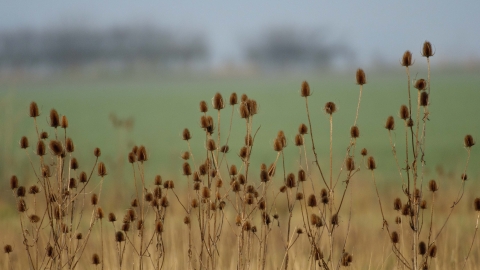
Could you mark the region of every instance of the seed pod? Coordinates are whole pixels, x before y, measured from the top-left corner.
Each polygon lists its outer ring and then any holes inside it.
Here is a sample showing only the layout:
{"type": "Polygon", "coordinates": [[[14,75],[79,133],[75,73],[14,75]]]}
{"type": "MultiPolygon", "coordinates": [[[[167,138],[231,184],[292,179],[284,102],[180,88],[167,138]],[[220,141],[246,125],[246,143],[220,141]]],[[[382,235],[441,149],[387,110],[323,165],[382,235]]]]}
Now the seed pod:
{"type": "Polygon", "coordinates": [[[334,214],[335,215],[332,215],[331,219],[331,223],[334,227],[335,226],[339,224],[339,219],[338,214],[334,214]]]}
{"type": "Polygon", "coordinates": [[[101,156],[101,152],[100,147],[99,149],[98,147],[94,149],[94,156],[98,158],[99,157],[101,156]]]}
{"type": "Polygon", "coordinates": [[[44,139],[48,139],[48,133],[44,131],[44,133],[43,131],[40,135],[40,138],[46,140],[44,139]]]}
{"type": "Polygon", "coordinates": [[[414,123],[412,119],[411,118],[406,121],[406,126],[409,127],[413,127],[414,125],[414,123]]]}
{"type": "Polygon", "coordinates": [[[317,200],[314,194],[312,194],[308,197],[307,204],[310,207],[316,207],[317,205],[317,200]]]}
{"type": "Polygon", "coordinates": [[[157,222],[155,226],[155,231],[157,234],[161,234],[163,231],[163,224],[160,220],[158,221],[157,222]]]}
{"type": "Polygon", "coordinates": [[[103,219],[104,215],[103,209],[100,207],[97,209],[97,218],[99,219],[103,219]]]}
{"type": "Polygon", "coordinates": [[[188,162],[184,162],[186,163],[183,163],[182,170],[183,168],[183,175],[184,175],[188,176],[192,174],[191,168],[188,162]]]}
{"type": "Polygon", "coordinates": [[[275,151],[279,152],[283,150],[283,144],[281,139],[280,138],[276,138],[274,141],[273,147],[275,151]]]}
{"type": "Polygon", "coordinates": [[[300,192],[299,191],[296,195],[296,200],[303,200],[304,198],[304,194],[300,192]]]}
{"type": "Polygon", "coordinates": [[[354,161],[352,157],[347,157],[345,163],[346,170],[351,171],[355,170],[355,166],[354,161]]]}
{"type": "Polygon", "coordinates": [[[162,177],[160,175],[156,175],[154,180],[154,184],[157,186],[162,185],[162,177]]]}
{"type": "Polygon", "coordinates": [[[356,75],[356,81],[358,85],[362,85],[366,84],[366,78],[364,70],[359,68],[358,70],[357,68],[356,75]]]}
{"type": "Polygon", "coordinates": [[[367,161],[367,167],[369,170],[373,170],[376,169],[376,164],[375,159],[371,156],[370,156],[367,161]]]}
{"type": "Polygon", "coordinates": [[[56,128],[60,125],[60,119],[58,113],[55,109],[51,109],[50,114],[50,125],[51,127],[56,128]]]}
{"type": "Polygon", "coordinates": [[[422,200],[420,204],[420,208],[424,210],[427,208],[427,201],[426,200],[422,200]]]}
{"type": "Polygon", "coordinates": [[[258,206],[260,210],[265,210],[266,208],[266,203],[264,199],[262,199],[258,202],[258,206]]]}
{"type": "Polygon", "coordinates": [[[300,92],[302,97],[307,97],[311,95],[311,93],[309,85],[307,81],[303,81],[301,85],[301,90],[300,92]]]}
{"type": "Polygon", "coordinates": [[[389,116],[386,121],[385,128],[388,130],[394,130],[395,126],[394,118],[393,116],[389,116]]]}
{"type": "Polygon", "coordinates": [[[220,152],[224,153],[228,153],[229,151],[229,146],[228,145],[224,145],[220,148],[220,152]]]}
{"type": "Polygon", "coordinates": [[[39,111],[37,103],[32,101],[30,104],[29,109],[29,113],[30,117],[33,117],[34,118],[39,116],[39,111]]]}
{"type": "Polygon", "coordinates": [[[145,146],[141,145],[138,149],[136,153],[137,159],[139,162],[143,162],[148,160],[148,157],[145,146]]]}
{"type": "Polygon", "coordinates": [[[23,186],[19,186],[16,191],[17,198],[18,197],[24,197],[26,193],[26,188],[23,186]]]}
{"type": "Polygon", "coordinates": [[[185,128],[182,133],[182,137],[184,141],[185,140],[187,141],[191,139],[191,135],[189,129],[185,128]]]}
{"type": "Polygon", "coordinates": [[[425,41],[423,45],[422,52],[422,56],[429,58],[430,57],[434,55],[432,48],[432,46],[430,42],[429,41],[425,41]]]}
{"type": "Polygon", "coordinates": [[[427,92],[425,92],[425,91],[421,93],[420,100],[420,105],[424,107],[427,106],[428,106],[428,100],[429,96],[427,92]]]}
{"type": "Polygon", "coordinates": [[[97,164],[98,175],[102,177],[105,177],[103,176],[107,175],[106,167],[104,163],[103,162],[99,162],[98,166],[97,164]]]}
{"type": "Polygon", "coordinates": [[[125,240],[125,236],[123,232],[121,231],[117,231],[115,234],[115,241],[121,243],[119,242],[124,242],[125,240]]]}
{"type": "Polygon", "coordinates": [[[391,234],[391,240],[393,244],[397,244],[399,241],[399,236],[397,232],[395,231],[394,230],[391,234]]]}
{"type": "Polygon", "coordinates": [[[245,119],[250,117],[250,112],[246,103],[244,102],[243,101],[240,105],[239,110],[241,118],[245,119]]]}
{"type": "Polygon", "coordinates": [[[306,174],[304,170],[302,169],[301,168],[298,172],[298,180],[299,182],[303,182],[306,181],[306,174]]]}
{"type": "Polygon", "coordinates": [[[436,245],[434,244],[432,244],[429,249],[428,251],[428,255],[432,258],[435,258],[436,257],[437,249],[436,245]]]}
{"type": "Polygon", "coordinates": [[[329,197],[326,195],[325,195],[321,197],[321,200],[322,204],[326,204],[325,205],[329,203],[329,197]]]}
{"type": "Polygon", "coordinates": [[[402,105],[400,108],[400,114],[399,114],[401,119],[406,120],[410,117],[408,116],[410,116],[408,107],[406,105],[402,105]]]}
{"type": "Polygon", "coordinates": [[[169,206],[169,202],[166,196],[165,196],[163,197],[162,197],[160,201],[160,205],[164,208],[168,207],[169,206]]]}
{"type": "Polygon", "coordinates": [[[206,199],[210,198],[210,189],[207,187],[203,187],[202,192],[202,198],[206,199]]]}
{"type": "Polygon", "coordinates": [[[132,164],[136,162],[136,154],[134,152],[130,152],[128,155],[128,162],[132,164]]]}
{"type": "Polygon", "coordinates": [[[238,103],[237,96],[237,95],[234,91],[230,96],[229,102],[230,100],[230,105],[234,106],[235,105],[238,103]]]}
{"type": "Polygon", "coordinates": [[[233,181],[231,185],[232,189],[232,191],[236,193],[240,191],[241,191],[241,187],[239,182],[237,181],[233,181]]]}
{"type": "Polygon", "coordinates": [[[121,229],[122,231],[127,232],[130,230],[130,223],[123,223],[121,229]]]}
{"type": "Polygon", "coordinates": [[[73,171],[74,170],[78,169],[79,165],[77,160],[76,158],[72,158],[70,161],[70,167],[73,171]]]}
{"type": "Polygon", "coordinates": [[[358,138],[360,134],[359,132],[359,128],[356,126],[352,126],[350,130],[350,134],[351,138],[358,138]]]}
{"type": "Polygon", "coordinates": [[[200,112],[205,113],[208,111],[208,107],[206,102],[205,101],[201,101],[199,105],[200,109],[200,112]]]}
{"type": "Polygon", "coordinates": [[[328,102],[326,103],[324,108],[326,113],[331,115],[336,112],[336,104],[332,102],[328,102]]]}
{"type": "Polygon", "coordinates": [[[115,222],[116,221],[116,217],[114,213],[109,213],[108,218],[109,222],[115,222]]]}
{"type": "Polygon", "coordinates": [[[427,86],[427,82],[423,79],[420,79],[416,81],[414,85],[415,88],[420,91],[425,90],[427,86]]]}
{"type": "Polygon", "coordinates": [[[65,143],[65,147],[67,152],[70,153],[74,152],[74,144],[72,139],[71,138],[67,138],[65,143]]]}
{"type": "Polygon", "coordinates": [[[92,256],[92,264],[97,265],[99,265],[101,263],[100,258],[98,254],[94,253],[92,256]]]}
{"type": "Polygon", "coordinates": [[[49,144],[49,147],[54,155],[58,156],[62,155],[63,151],[63,147],[60,141],[55,140],[51,140],[49,144]]]}
{"type": "Polygon", "coordinates": [[[223,98],[221,94],[217,92],[214,97],[212,101],[214,109],[219,110],[223,109],[225,106],[223,98]]]}
{"type": "Polygon", "coordinates": [[[20,147],[23,149],[25,149],[29,147],[29,145],[28,138],[25,136],[23,136],[20,141],[20,147]]]}
{"type": "Polygon", "coordinates": [[[438,190],[438,186],[435,180],[433,180],[433,179],[429,181],[429,190],[432,192],[436,192],[438,190]]]}
{"type": "Polygon", "coordinates": [[[190,156],[190,152],[186,151],[182,153],[181,158],[184,160],[189,160],[190,156]]]}
{"type": "Polygon", "coordinates": [[[394,210],[398,211],[401,210],[402,206],[402,204],[401,199],[397,197],[396,199],[395,197],[394,204],[394,210]]]}
{"type": "Polygon", "coordinates": [[[295,176],[293,173],[292,173],[288,174],[288,175],[286,179],[286,184],[285,184],[287,188],[291,188],[296,187],[296,183],[295,176]]]}
{"type": "Polygon", "coordinates": [[[298,146],[302,146],[304,144],[304,140],[302,135],[301,134],[297,134],[295,137],[295,145],[298,146]]]}
{"type": "Polygon", "coordinates": [[[16,175],[12,175],[10,179],[10,187],[13,191],[14,190],[18,188],[18,179],[16,175]]]}
{"type": "Polygon", "coordinates": [[[284,185],[282,186],[281,186],[279,190],[281,193],[285,193],[287,189],[288,188],[284,185]]]}
{"type": "Polygon", "coordinates": [[[86,183],[88,181],[86,172],[81,172],[79,176],[79,182],[84,183],[86,183]]]}
{"type": "Polygon", "coordinates": [[[407,67],[412,65],[412,56],[411,52],[407,50],[403,55],[401,62],[401,65],[407,67]]]}
{"type": "Polygon", "coordinates": [[[468,148],[469,148],[475,145],[475,142],[472,136],[472,135],[469,134],[464,137],[464,146],[468,148]]]}
{"type": "Polygon", "coordinates": [[[475,211],[480,211],[480,197],[479,199],[478,197],[474,199],[474,207],[475,211]]]}
{"type": "Polygon", "coordinates": [[[421,241],[419,244],[419,254],[421,255],[425,255],[427,250],[427,247],[425,242],[421,241]]]}
{"type": "Polygon", "coordinates": [[[400,216],[397,216],[395,220],[396,225],[397,224],[401,224],[402,222],[402,220],[400,216]]]}
{"type": "Polygon", "coordinates": [[[69,188],[72,189],[76,188],[77,187],[77,183],[75,178],[70,178],[69,183],[69,188]]]}
{"type": "Polygon", "coordinates": [[[361,155],[364,156],[366,156],[368,153],[367,149],[365,148],[364,147],[361,151],[361,155]]]}
{"type": "Polygon", "coordinates": [[[98,195],[94,193],[93,193],[91,197],[91,204],[93,205],[97,205],[98,201],[98,195]]]}
{"type": "Polygon", "coordinates": [[[235,165],[231,165],[229,169],[229,172],[231,176],[233,176],[237,175],[238,171],[237,172],[237,167],[235,165]]]}
{"type": "Polygon", "coordinates": [[[24,212],[28,209],[27,208],[25,201],[23,199],[19,199],[17,203],[17,210],[20,212],[24,212]]]}
{"type": "Polygon", "coordinates": [[[268,171],[266,170],[261,170],[260,173],[260,178],[261,182],[268,182],[270,177],[269,176],[268,171]]]}
{"type": "Polygon", "coordinates": [[[60,122],[60,126],[65,129],[68,128],[68,120],[66,116],[64,115],[63,115],[60,122]]]}

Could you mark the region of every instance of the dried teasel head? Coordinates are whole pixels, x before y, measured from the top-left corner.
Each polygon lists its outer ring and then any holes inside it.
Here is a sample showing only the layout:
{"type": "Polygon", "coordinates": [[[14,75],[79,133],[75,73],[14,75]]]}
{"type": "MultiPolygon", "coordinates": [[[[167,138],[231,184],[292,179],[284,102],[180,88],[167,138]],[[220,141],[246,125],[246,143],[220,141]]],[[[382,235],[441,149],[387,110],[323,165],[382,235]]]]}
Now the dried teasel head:
{"type": "Polygon", "coordinates": [[[244,146],[244,147],[241,148],[239,153],[240,159],[241,157],[244,161],[247,158],[248,154],[248,148],[244,146]]]}
{"type": "Polygon", "coordinates": [[[221,94],[217,92],[213,98],[212,102],[214,110],[220,110],[224,108],[225,106],[224,100],[221,94]]]}
{"type": "Polygon", "coordinates": [[[145,146],[141,145],[138,149],[136,153],[137,159],[139,162],[143,162],[148,160],[148,157],[147,152],[145,146]]]}
{"type": "Polygon", "coordinates": [[[220,152],[224,153],[228,153],[229,151],[229,146],[228,145],[224,145],[220,148],[220,152]]]}
{"type": "Polygon", "coordinates": [[[69,188],[72,189],[76,188],[77,186],[77,182],[75,178],[70,178],[69,183],[69,188]]]}
{"type": "Polygon", "coordinates": [[[375,159],[371,156],[370,156],[367,161],[367,167],[369,170],[373,170],[376,169],[376,164],[375,159]]]}
{"type": "Polygon", "coordinates": [[[427,246],[425,242],[421,241],[419,244],[419,246],[418,251],[420,255],[425,255],[427,251],[427,246]]]}
{"type": "Polygon", "coordinates": [[[303,123],[301,124],[300,125],[298,129],[299,134],[300,134],[304,135],[308,133],[308,127],[304,124],[303,123]]]}
{"type": "Polygon", "coordinates": [[[428,252],[428,256],[432,257],[430,258],[435,258],[435,256],[436,258],[437,248],[435,244],[432,244],[429,249],[428,252]]]}
{"type": "Polygon", "coordinates": [[[130,152],[128,155],[128,162],[132,164],[136,162],[137,161],[137,157],[135,153],[134,152],[130,152]]]}
{"type": "Polygon", "coordinates": [[[202,100],[199,104],[200,112],[204,113],[208,112],[208,106],[206,102],[202,100]]]}
{"type": "Polygon", "coordinates": [[[182,166],[183,171],[183,175],[184,175],[188,176],[192,174],[192,171],[190,166],[188,162],[184,162],[182,166]]]}
{"type": "Polygon", "coordinates": [[[123,232],[121,231],[117,231],[115,234],[115,241],[121,243],[119,242],[124,242],[125,240],[125,236],[123,232]]]}
{"type": "Polygon", "coordinates": [[[155,225],[155,231],[157,234],[161,234],[163,231],[164,227],[162,221],[159,220],[155,225]]]}
{"type": "Polygon", "coordinates": [[[360,134],[359,129],[357,126],[352,126],[350,130],[350,134],[351,138],[358,138],[360,134]]]}
{"type": "Polygon", "coordinates": [[[408,107],[405,105],[401,105],[399,114],[401,119],[405,120],[409,119],[410,115],[408,107]]]}
{"type": "Polygon", "coordinates": [[[34,118],[39,116],[40,115],[39,110],[37,103],[32,101],[30,104],[29,109],[29,116],[34,118]]]}
{"type": "Polygon", "coordinates": [[[402,222],[402,220],[400,216],[397,216],[395,219],[395,223],[397,224],[401,224],[402,222]]]}
{"type": "Polygon", "coordinates": [[[420,105],[424,107],[429,105],[429,94],[425,91],[421,93],[420,100],[420,105]]]}
{"type": "Polygon", "coordinates": [[[99,208],[98,206],[96,215],[98,219],[103,219],[104,215],[103,209],[100,207],[99,208]]]}
{"type": "Polygon", "coordinates": [[[303,81],[301,85],[300,93],[302,97],[307,97],[311,95],[310,87],[307,81],[303,81]]]}
{"type": "Polygon", "coordinates": [[[192,139],[191,134],[188,128],[185,128],[182,133],[182,137],[184,141],[185,140],[187,141],[191,139],[191,137],[192,139]]]}
{"type": "Polygon", "coordinates": [[[47,137],[49,137],[47,132],[43,131],[45,132],[41,132],[40,137],[40,138],[44,140],[47,139],[49,138],[47,137]]]}
{"type": "Polygon", "coordinates": [[[425,41],[423,45],[422,52],[422,56],[428,58],[434,55],[433,48],[432,50],[432,45],[429,41],[425,41]]]}
{"type": "Polygon", "coordinates": [[[18,179],[16,175],[12,175],[10,179],[10,187],[13,191],[14,190],[18,188],[18,179]]]}
{"type": "Polygon", "coordinates": [[[241,118],[245,119],[249,118],[250,114],[250,112],[246,103],[244,102],[242,102],[239,107],[239,111],[240,115],[241,118]]]}
{"type": "Polygon", "coordinates": [[[108,217],[109,222],[115,222],[117,220],[115,214],[114,213],[110,213],[109,212],[108,217]]]}
{"type": "Polygon", "coordinates": [[[98,195],[94,193],[91,195],[91,200],[90,200],[92,205],[97,205],[98,203],[98,195]]]}
{"type": "Polygon", "coordinates": [[[28,209],[27,208],[25,201],[21,198],[19,200],[18,198],[17,205],[17,210],[20,212],[24,212],[28,209]]]}
{"type": "Polygon", "coordinates": [[[296,183],[295,174],[293,173],[289,173],[287,176],[285,184],[287,188],[291,188],[296,187],[296,183]]]}
{"type": "Polygon", "coordinates": [[[229,174],[232,176],[234,176],[238,174],[237,167],[235,165],[231,165],[229,169],[229,174]]]}
{"type": "Polygon", "coordinates": [[[29,147],[29,142],[27,137],[25,136],[23,136],[20,140],[20,147],[23,149],[25,149],[29,147]]]}
{"type": "Polygon", "coordinates": [[[8,244],[4,246],[4,253],[8,254],[14,251],[13,250],[13,249],[11,245],[8,244]]]}
{"type": "Polygon", "coordinates": [[[358,70],[357,68],[356,75],[356,81],[358,85],[362,85],[366,84],[366,78],[364,70],[359,68],[358,70]]]}
{"type": "Polygon", "coordinates": [[[307,204],[310,207],[316,207],[317,205],[317,200],[314,194],[312,194],[308,197],[307,204]]]}
{"type": "Polygon", "coordinates": [[[186,151],[181,154],[181,158],[184,160],[189,160],[190,158],[190,152],[186,151]]]}
{"type": "Polygon", "coordinates": [[[414,85],[415,88],[420,91],[425,90],[427,86],[427,82],[423,79],[420,79],[416,81],[414,85]]]}
{"type": "Polygon", "coordinates": [[[99,149],[98,147],[94,149],[94,156],[98,158],[99,157],[101,156],[101,152],[100,147],[99,149]]]}
{"type": "Polygon", "coordinates": [[[475,211],[480,211],[480,197],[479,199],[478,197],[474,199],[474,207],[475,211]]]}
{"type": "Polygon", "coordinates": [[[160,204],[163,208],[167,208],[169,206],[169,202],[166,196],[162,197],[160,200],[160,204]]]}
{"type": "Polygon", "coordinates": [[[306,181],[306,174],[304,170],[302,169],[301,168],[298,172],[298,180],[299,182],[303,182],[306,181]]]}
{"type": "Polygon", "coordinates": [[[105,164],[103,162],[99,162],[99,164],[97,166],[97,171],[99,176],[103,177],[108,174],[107,173],[107,172],[105,164]]]}
{"type": "Polygon", "coordinates": [[[25,197],[26,192],[26,188],[23,186],[19,186],[16,191],[16,196],[20,198],[23,197],[25,197]]]}
{"type": "Polygon", "coordinates": [[[431,192],[436,192],[438,190],[438,186],[435,180],[433,180],[433,179],[429,181],[428,187],[431,192]]]}
{"type": "Polygon", "coordinates": [[[215,151],[217,149],[215,141],[216,140],[210,139],[207,141],[206,148],[210,151],[215,151]]]}
{"type": "Polygon", "coordinates": [[[402,209],[402,204],[401,199],[397,197],[397,198],[394,199],[394,210],[398,211],[402,209]]]}
{"type": "Polygon", "coordinates": [[[73,140],[71,138],[67,138],[65,142],[65,148],[68,153],[70,153],[74,152],[75,147],[74,146],[73,140]]]}
{"type": "Polygon", "coordinates": [[[60,124],[60,120],[58,112],[54,109],[51,109],[50,114],[50,126],[54,128],[57,128],[60,124]]]}
{"type": "Polygon", "coordinates": [[[68,128],[68,120],[66,116],[64,115],[61,117],[60,126],[65,129],[68,128]]]}
{"type": "Polygon", "coordinates": [[[412,65],[412,56],[411,52],[407,50],[403,55],[401,61],[401,65],[407,67],[412,65]]]}
{"type": "Polygon", "coordinates": [[[345,166],[346,170],[351,171],[355,170],[355,165],[354,161],[352,157],[347,157],[345,161],[345,166]]]}
{"type": "Polygon", "coordinates": [[[426,200],[422,200],[420,203],[420,208],[424,210],[427,209],[427,201],[426,200]]]}
{"type": "Polygon", "coordinates": [[[324,109],[326,113],[331,115],[336,112],[337,108],[336,110],[336,104],[333,102],[327,102],[324,107],[324,109]]]}
{"type": "Polygon", "coordinates": [[[101,264],[100,258],[98,254],[96,253],[95,252],[92,256],[92,264],[97,265],[101,264]]]}
{"type": "Polygon", "coordinates": [[[51,140],[49,144],[49,147],[53,154],[57,156],[61,156],[63,153],[63,147],[60,141],[55,140],[51,140]]]}
{"type": "Polygon", "coordinates": [[[70,161],[70,168],[73,170],[77,170],[79,166],[78,161],[76,158],[72,158],[70,161]]]}
{"type": "Polygon", "coordinates": [[[237,95],[234,91],[230,96],[229,101],[230,105],[234,106],[234,105],[238,104],[238,100],[237,95]]]}
{"type": "Polygon", "coordinates": [[[334,227],[335,226],[339,225],[339,219],[338,214],[334,214],[335,215],[332,215],[331,219],[331,223],[334,227]]]}
{"type": "Polygon", "coordinates": [[[295,145],[298,146],[303,146],[304,144],[304,140],[303,135],[299,134],[298,133],[295,137],[295,145]]]}
{"type": "Polygon", "coordinates": [[[395,244],[399,243],[399,239],[400,241],[398,233],[395,231],[394,230],[391,234],[391,240],[393,244],[395,244]]]}
{"type": "Polygon", "coordinates": [[[157,186],[162,185],[162,177],[160,175],[156,175],[154,180],[154,184],[157,186]]]}
{"type": "Polygon", "coordinates": [[[299,191],[296,195],[296,200],[303,200],[304,198],[304,194],[300,192],[299,191]]]}
{"type": "Polygon", "coordinates": [[[386,121],[385,128],[388,130],[394,130],[395,126],[394,118],[393,116],[389,116],[386,121]]]}
{"type": "Polygon", "coordinates": [[[79,178],[79,182],[84,183],[85,183],[89,180],[88,179],[86,172],[85,173],[84,171],[80,173],[79,178]]]}
{"type": "Polygon", "coordinates": [[[361,155],[365,157],[368,153],[367,149],[365,148],[364,147],[361,151],[361,155]]]}
{"type": "Polygon", "coordinates": [[[464,145],[466,148],[470,148],[475,145],[475,142],[472,136],[472,135],[469,134],[464,137],[464,145]]]}

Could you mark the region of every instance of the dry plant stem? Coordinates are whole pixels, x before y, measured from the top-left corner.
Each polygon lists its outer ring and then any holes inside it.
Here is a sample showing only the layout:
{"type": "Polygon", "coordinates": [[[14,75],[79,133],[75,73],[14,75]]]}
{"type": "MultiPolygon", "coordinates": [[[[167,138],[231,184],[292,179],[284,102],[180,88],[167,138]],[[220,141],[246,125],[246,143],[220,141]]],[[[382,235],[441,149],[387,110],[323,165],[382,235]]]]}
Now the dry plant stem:
{"type": "Polygon", "coordinates": [[[480,213],[477,214],[476,224],[473,237],[472,236],[472,241],[468,252],[466,258],[465,256],[464,263],[462,269],[465,269],[467,261],[471,252],[473,245],[475,241],[476,236],[479,224],[480,213]]]}
{"type": "Polygon", "coordinates": [[[388,130],[389,136],[389,141],[392,148],[392,152],[394,156],[397,167],[397,168],[399,172],[400,178],[401,176],[403,186],[405,187],[405,183],[404,178],[401,171],[401,167],[400,167],[397,155],[396,150],[395,144],[393,142],[391,132],[392,131],[388,130]]]}
{"type": "Polygon", "coordinates": [[[313,133],[312,128],[310,116],[308,104],[308,97],[305,97],[306,107],[307,115],[309,126],[310,135],[312,144],[312,150],[314,154],[315,158],[315,164],[316,164],[326,188],[329,189],[329,187],[326,181],[322,171],[318,160],[318,156],[316,151],[313,137],[313,133]]]}

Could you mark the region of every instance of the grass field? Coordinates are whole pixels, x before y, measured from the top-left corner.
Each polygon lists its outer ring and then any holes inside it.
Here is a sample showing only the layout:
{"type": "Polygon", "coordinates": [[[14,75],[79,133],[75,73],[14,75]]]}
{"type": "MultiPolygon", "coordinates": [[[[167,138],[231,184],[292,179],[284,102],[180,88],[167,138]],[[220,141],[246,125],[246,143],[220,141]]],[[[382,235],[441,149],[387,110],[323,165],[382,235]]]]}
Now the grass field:
{"type": "MultiPolygon", "coordinates": [[[[164,179],[173,179],[180,190],[185,187],[180,154],[188,149],[182,138],[182,129],[189,128],[193,136],[191,141],[194,155],[200,156],[206,151],[204,146],[205,134],[200,125],[199,100],[205,100],[210,105],[215,92],[221,92],[226,99],[233,92],[246,94],[258,102],[259,112],[253,123],[253,130],[259,128],[252,154],[252,174],[255,179],[260,172],[259,163],[273,163],[277,155],[273,148],[273,142],[279,130],[284,130],[289,145],[284,150],[287,171],[296,171],[298,166],[298,151],[293,142],[299,123],[307,123],[304,101],[299,92],[302,80],[307,80],[314,94],[309,99],[313,127],[320,163],[327,164],[329,160],[329,120],[323,105],[328,101],[335,101],[339,111],[333,116],[333,168],[336,173],[341,166],[350,138],[349,130],[353,123],[358,99],[359,88],[355,83],[355,69],[349,74],[325,73],[302,76],[196,77],[130,77],[98,78],[25,79],[3,81],[0,87],[1,160],[0,167],[3,179],[7,179],[13,174],[17,174],[21,182],[32,181],[32,172],[18,141],[24,135],[34,141],[35,131],[32,119],[28,115],[28,107],[31,101],[36,101],[40,107],[39,127],[47,128],[48,114],[52,107],[69,118],[69,131],[75,144],[75,156],[80,162],[80,169],[89,170],[94,163],[93,148],[99,147],[109,172],[104,188],[116,191],[105,195],[104,210],[123,212],[132,198],[131,191],[122,186],[132,187],[132,173],[126,158],[133,145],[145,145],[148,150],[149,158],[145,171],[146,179],[151,182],[155,174],[161,174],[164,179]],[[111,120],[112,113],[119,119],[134,118],[133,128],[114,127],[111,120]]],[[[438,180],[443,196],[454,195],[467,158],[463,140],[467,133],[479,138],[478,109],[480,98],[478,70],[454,70],[432,71],[430,118],[427,128],[427,164],[426,179],[434,178],[438,180]]],[[[367,82],[364,86],[358,124],[360,131],[357,148],[365,148],[377,161],[377,179],[384,203],[390,207],[392,199],[399,194],[390,191],[392,186],[400,187],[395,161],[392,155],[387,132],[384,127],[386,118],[392,114],[397,121],[400,105],[405,104],[407,95],[405,70],[400,67],[395,71],[367,73],[367,82]]],[[[353,186],[352,198],[355,228],[350,232],[353,236],[349,248],[355,255],[354,269],[391,269],[397,264],[381,227],[381,221],[369,173],[362,167],[353,186]],[[364,247],[367,242],[378,243],[364,247]],[[376,218],[379,224],[371,225],[376,218]]],[[[446,241],[438,247],[443,259],[435,262],[432,269],[454,269],[462,260],[467,247],[461,243],[471,240],[475,217],[471,205],[478,187],[480,151],[472,149],[468,172],[468,192],[459,209],[452,217],[451,230],[441,238],[446,241]]],[[[7,182],[3,180],[0,191],[0,228],[18,229],[13,198],[7,182]]],[[[168,260],[167,269],[185,269],[185,243],[179,243],[174,234],[166,234],[165,243],[173,245],[172,249],[181,253],[181,257],[168,260]]],[[[291,252],[293,269],[305,268],[304,261],[294,258],[308,255],[308,240],[302,238],[291,252]]],[[[230,140],[230,157],[234,161],[239,150],[243,145],[245,133],[232,133],[230,140]]],[[[283,248],[272,248],[271,266],[278,269],[282,263],[283,248]]],[[[235,266],[228,258],[236,254],[225,251],[218,261],[218,269],[227,269],[235,266]]],[[[222,112],[221,134],[227,134],[231,109],[228,105],[222,112]]],[[[174,215],[174,219],[165,225],[165,231],[174,232],[183,215],[174,215]]],[[[397,148],[403,147],[403,128],[399,121],[395,133],[397,148]]],[[[477,242],[467,269],[473,269],[479,261],[477,242]]],[[[286,230],[283,224],[273,236],[274,246],[281,244],[281,234],[286,230]]],[[[279,203],[278,208],[282,224],[286,223],[287,207],[279,203]]],[[[414,66],[412,76],[417,78],[426,77],[425,68],[418,68],[418,73],[414,66]]],[[[235,107],[233,125],[245,125],[235,107]]],[[[452,199],[438,202],[439,208],[448,209],[452,199]]],[[[227,246],[236,239],[222,238],[222,245],[227,246]]],[[[110,265],[115,265],[115,253],[108,254],[110,265]]],[[[348,217],[345,213],[341,222],[344,233],[348,217]]],[[[0,238],[1,242],[13,239],[11,235],[0,238]]],[[[336,246],[341,246],[341,240],[336,240],[336,246]]],[[[393,214],[388,216],[389,221],[395,218],[393,214]]],[[[174,211],[182,208],[175,204],[174,211]]],[[[295,225],[301,223],[296,216],[295,225]]],[[[19,241],[15,249],[21,250],[19,241]]],[[[446,214],[439,210],[439,217],[446,214]]],[[[91,241],[98,243],[98,236],[91,241]]],[[[216,120],[216,111],[211,113],[216,120]]],[[[441,226],[441,220],[434,225],[441,226]]]]}

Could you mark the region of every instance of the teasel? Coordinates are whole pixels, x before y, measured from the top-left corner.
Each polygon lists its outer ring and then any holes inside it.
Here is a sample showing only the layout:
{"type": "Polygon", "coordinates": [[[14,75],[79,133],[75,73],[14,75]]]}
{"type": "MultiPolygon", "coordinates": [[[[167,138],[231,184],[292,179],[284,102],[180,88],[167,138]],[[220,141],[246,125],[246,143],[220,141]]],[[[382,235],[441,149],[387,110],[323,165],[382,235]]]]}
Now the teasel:
{"type": "Polygon", "coordinates": [[[233,106],[237,104],[238,104],[238,100],[237,95],[234,91],[230,96],[229,101],[230,105],[233,106]]]}
{"type": "Polygon", "coordinates": [[[472,136],[472,135],[469,134],[464,137],[464,145],[466,148],[470,148],[475,145],[475,142],[472,136]]]}
{"type": "Polygon", "coordinates": [[[141,145],[138,149],[136,153],[137,159],[139,162],[143,162],[148,160],[148,157],[147,152],[145,146],[141,145]]]}
{"type": "Polygon", "coordinates": [[[389,116],[386,121],[385,128],[390,131],[390,130],[394,130],[395,126],[394,118],[393,116],[389,116]]]}
{"type": "Polygon", "coordinates": [[[316,207],[317,205],[317,200],[314,194],[312,194],[308,197],[307,204],[310,207],[316,207]]]}
{"type": "Polygon", "coordinates": [[[208,112],[208,106],[206,102],[202,100],[199,104],[200,112],[204,113],[208,112]]]}
{"type": "Polygon", "coordinates": [[[25,149],[29,147],[29,142],[27,137],[25,136],[23,136],[20,140],[20,147],[23,149],[25,149]]]}
{"type": "Polygon", "coordinates": [[[154,179],[154,183],[157,187],[158,186],[162,185],[162,177],[160,175],[156,175],[154,179]]]}
{"type": "Polygon", "coordinates": [[[407,67],[412,65],[413,64],[412,61],[412,56],[411,52],[407,50],[403,55],[401,62],[401,65],[407,67]]]}
{"type": "Polygon", "coordinates": [[[65,129],[68,128],[68,120],[66,116],[64,115],[61,117],[60,126],[65,129]]]}
{"type": "Polygon", "coordinates": [[[60,125],[60,119],[58,113],[55,109],[51,109],[50,114],[50,123],[49,123],[51,127],[56,128],[60,125]]]}
{"type": "Polygon", "coordinates": [[[355,165],[354,161],[352,157],[347,157],[345,161],[345,166],[346,170],[351,171],[355,170],[355,165]]]}
{"type": "Polygon", "coordinates": [[[101,156],[101,152],[100,147],[99,149],[98,147],[94,149],[94,156],[98,158],[99,157],[101,156]]]}
{"type": "Polygon", "coordinates": [[[57,156],[61,156],[63,152],[63,147],[60,141],[55,140],[51,140],[49,144],[49,147],[53,154],[57,156]]]}
{"type": "Polygon", "coordinates": [[[425,41],[423,45],[422,52],[422,56],[428,58],[434,55],[435,53],[433,51],[431,43],[429,41],[425,41]]]}
{"type": "Polygon", "coordinates": [[[12,175],[10,179],[10,186],[11,190],[14,190],[18,188],[18,179],[16,175],[12,175]]]}
{"type": "Polygon", "coordinates": [[[351,138],[358,138],[360,134],[359,129],[357,126],[352,126],[350,130],[350,134],[351,138]]]}
{"type": "Polygon", "coordinates": [[[358,70],[357,68],[356,75],[356,81],[358,85],[362,85],[366,84],[366,78],[365,73],[363,69],[359,68],[358,70]]]}
{"type": "Polygon", "coordinates": [[[310,87],[307,81],[303,81],[301,85],[300,93],[302,97],[307,97],[311,95],[310,87]]]}
{"type": "Polygon", "coordinates": [[[125,240],[125,236],[123,232],[121,231],[117,231],[115,234],[115,241],[121,243],[119,242],[124,242],[125,240]]]}
{"type": "Polygon", "coordinates": [[[99,164],[97,166],[98,175],[102,177],[103,177],[108,174],[107,173],[107,172],[105,164],[103,162],[99,162],[99,164]]]}
{"type": "Polygon", "coordinates": [[[286,184],[285,182],[286,187],[292,189],[290,188],[296,187],[296,183],[295,176],[293,173],[292,173],[288,174],[288,175],[286,179],[286,184]]]}

